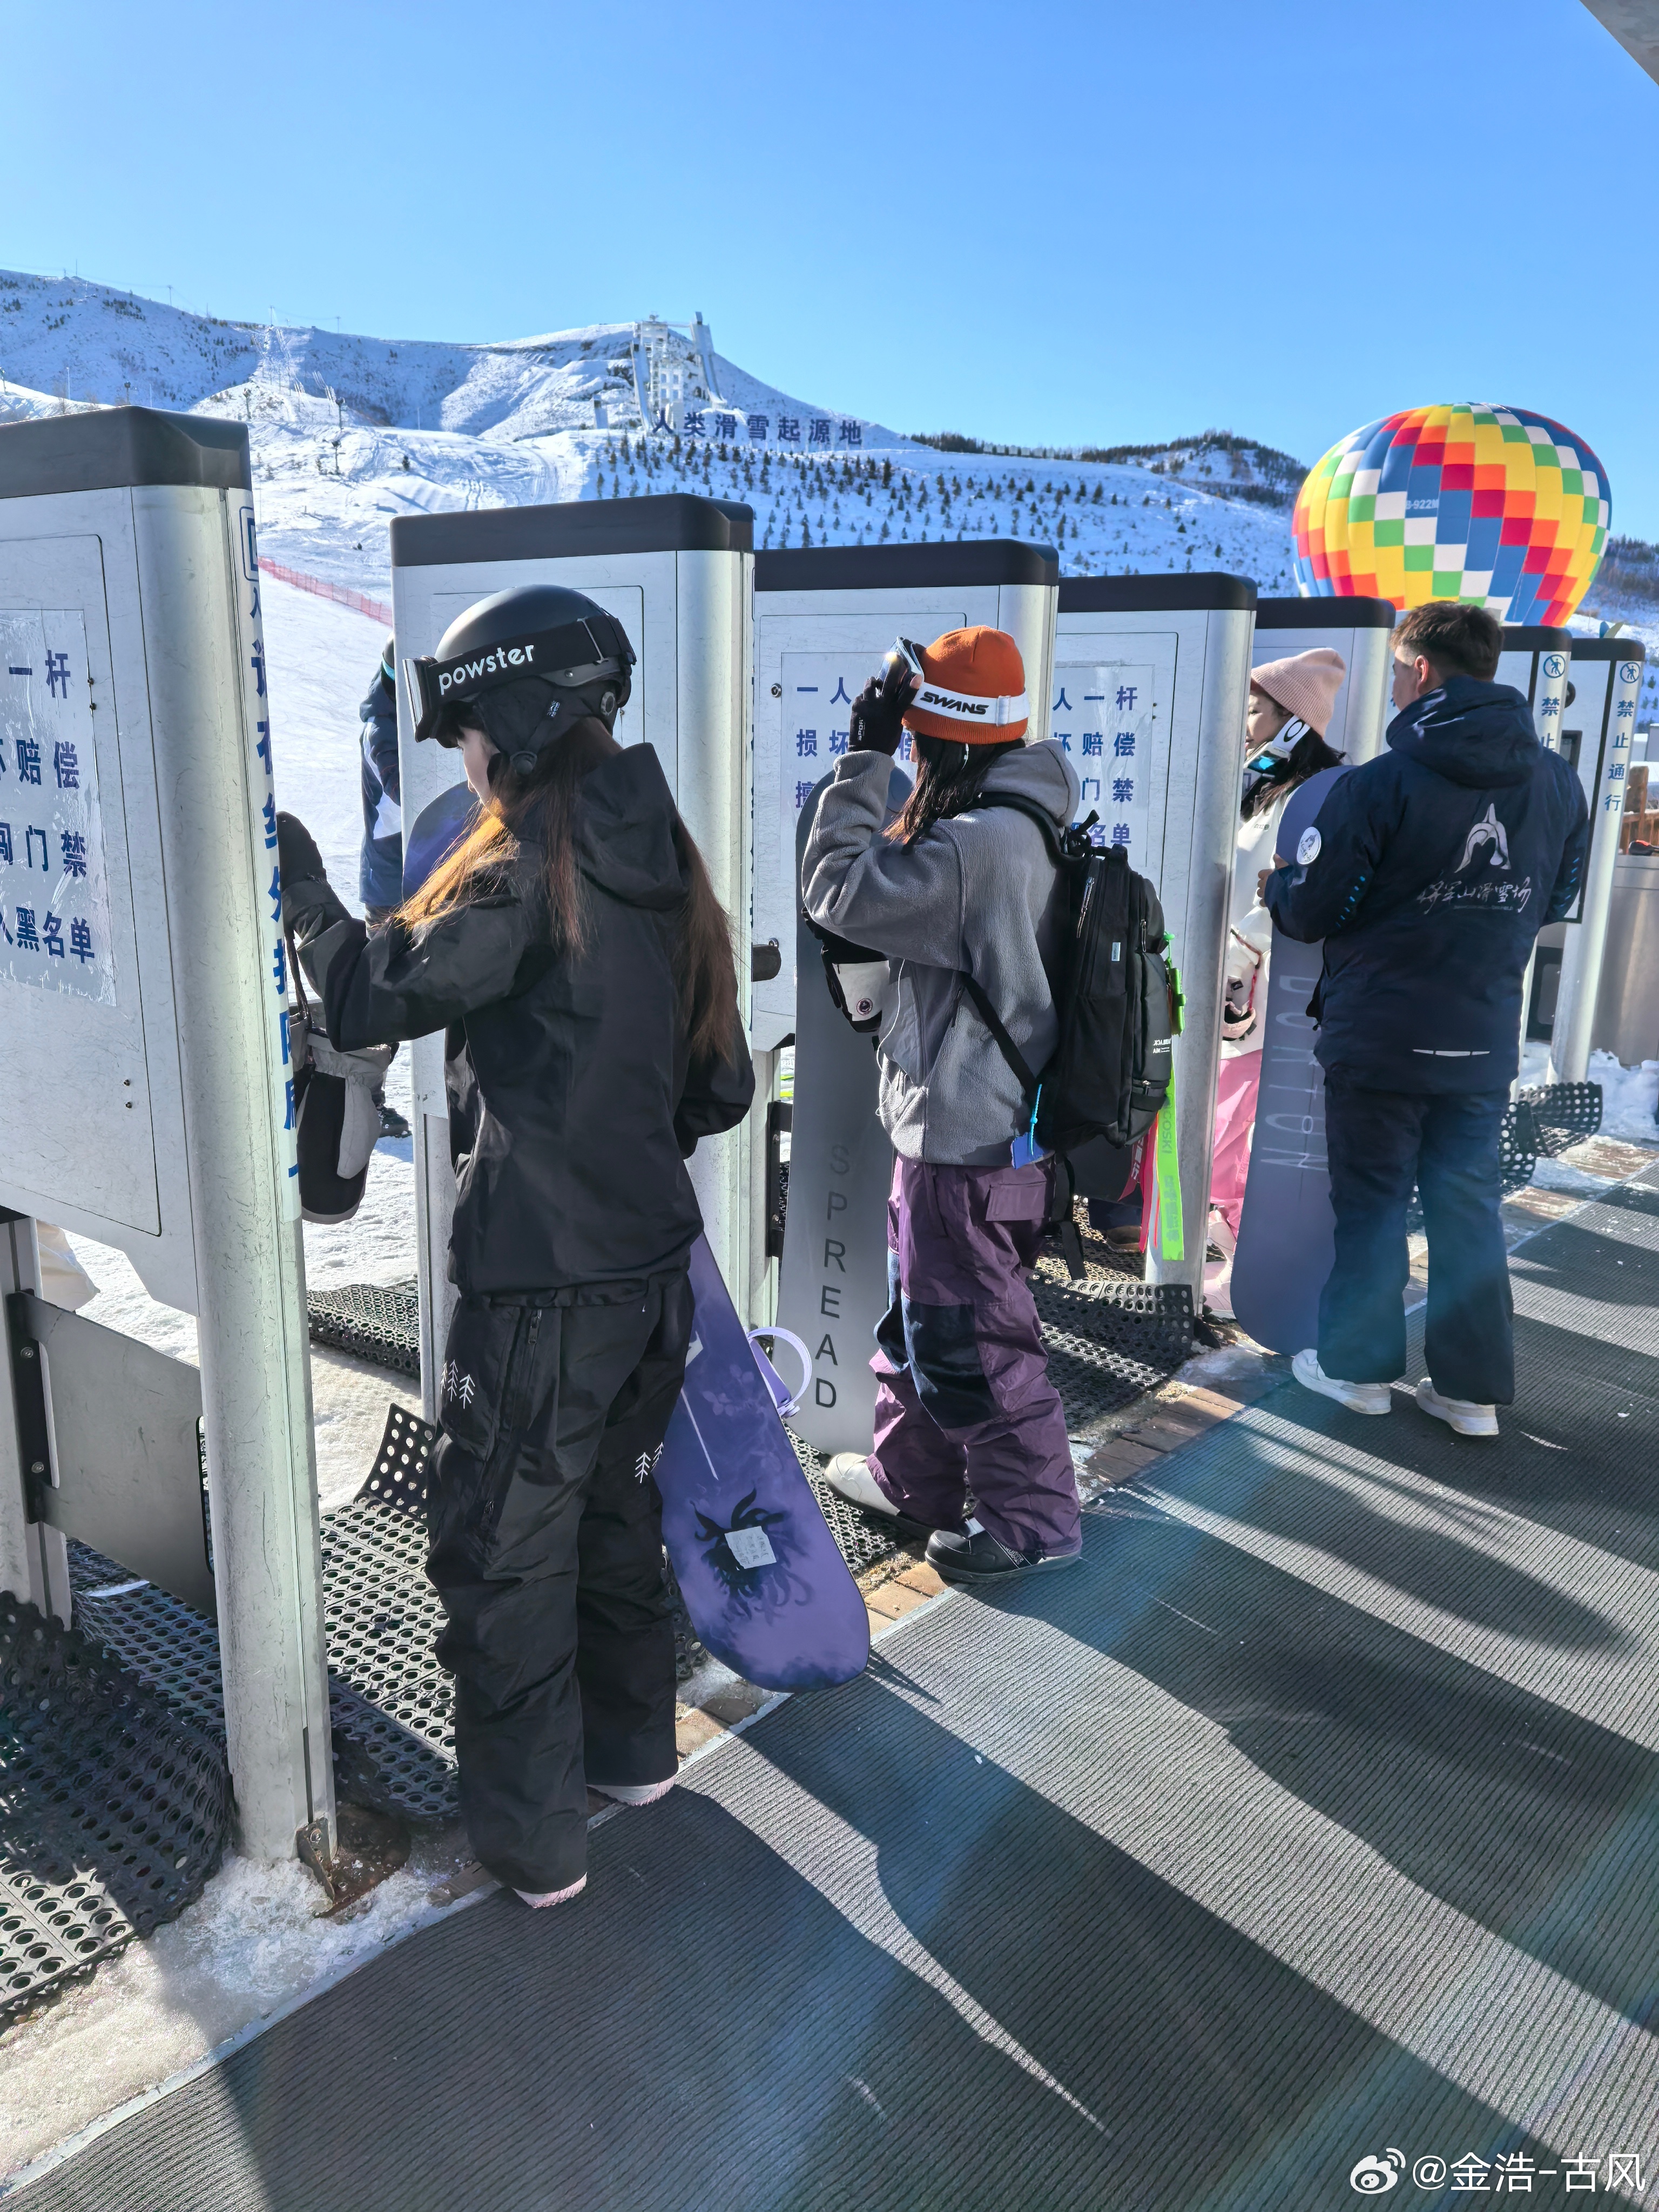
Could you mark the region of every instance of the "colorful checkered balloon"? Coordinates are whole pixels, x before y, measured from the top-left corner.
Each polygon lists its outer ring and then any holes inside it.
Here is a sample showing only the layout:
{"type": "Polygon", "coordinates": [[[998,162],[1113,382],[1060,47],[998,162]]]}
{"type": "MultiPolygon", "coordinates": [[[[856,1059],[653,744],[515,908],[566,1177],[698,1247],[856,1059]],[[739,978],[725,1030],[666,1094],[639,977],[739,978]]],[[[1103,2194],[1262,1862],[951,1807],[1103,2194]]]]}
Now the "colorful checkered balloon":
{"type": "Polygon", "coordinates": [[[1586,444],[1554,421],[1519,409],[1461,404],[1405,410],[1361,428],[1334,446],[1309,473],[1297,501],[1293,521],[1296,574],[1302,595],[1381,597],[1403,609],[1443,599],[1484,605],[1509,623],[1561,627],[1577,608],[1595,574],[1609,529],[1609,500],[1602,465],[1586,444]]]}

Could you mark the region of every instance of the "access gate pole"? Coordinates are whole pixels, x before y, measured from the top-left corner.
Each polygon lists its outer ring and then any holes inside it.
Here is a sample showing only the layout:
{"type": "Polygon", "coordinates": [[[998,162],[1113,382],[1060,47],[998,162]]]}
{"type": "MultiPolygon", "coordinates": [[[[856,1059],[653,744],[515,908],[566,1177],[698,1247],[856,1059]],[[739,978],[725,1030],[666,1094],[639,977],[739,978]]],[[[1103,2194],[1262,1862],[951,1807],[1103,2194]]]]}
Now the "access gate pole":
{"type": "Polygon", "coordinates": [[[332,1853],[334,1805],[301,1230],[285,1070],[286,959],[280,924],[270,724],[248,495],[168,485],[132,492],[167,899],[199,1302],[199,1345],[228,1745],[241,1850],[258,1860],[293,1856],[299,1830],[325,1822],[316,1846],[332,1853]]]}

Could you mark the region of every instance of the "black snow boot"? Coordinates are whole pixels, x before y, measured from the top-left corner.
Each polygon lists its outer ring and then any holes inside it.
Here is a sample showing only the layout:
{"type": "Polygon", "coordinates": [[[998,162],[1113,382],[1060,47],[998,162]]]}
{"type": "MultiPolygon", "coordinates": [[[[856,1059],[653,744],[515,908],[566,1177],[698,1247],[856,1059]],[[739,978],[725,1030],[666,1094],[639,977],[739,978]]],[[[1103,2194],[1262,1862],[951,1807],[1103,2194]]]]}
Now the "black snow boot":
{"type": "Polygon", "coordinates": [[[1038,1551],[1024,1553],[1011,1548],[989,1533],[975,1520],[970,1520],[959,1530],[937,1530],[927,1542],[926,1559],[947,1583],[966,1585],[1000,1583],[1030,1572],[1059,1570],[1078,1563],[1081,1552],[1052,1555],[1038,1551]]]}

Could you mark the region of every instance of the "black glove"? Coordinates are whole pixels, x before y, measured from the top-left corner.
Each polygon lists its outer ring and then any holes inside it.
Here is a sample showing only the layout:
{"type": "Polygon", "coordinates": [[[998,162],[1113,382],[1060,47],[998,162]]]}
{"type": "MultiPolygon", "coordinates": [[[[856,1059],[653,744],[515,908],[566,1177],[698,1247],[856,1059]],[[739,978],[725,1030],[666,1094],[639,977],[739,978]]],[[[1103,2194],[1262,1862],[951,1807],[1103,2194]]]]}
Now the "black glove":
{"type": "Polygon", "coordinates": [[[851,707],[848,752],[873,752],[892,757],[896,751],[902,734],[902,718],[911,702],[916,680],[902,661],[895,659],[882,678],[871,678],[851,707]]]}
{"type": "Polygon", "coordinates": [[[329,884],[322,859],[312,835],[296,817],[280,811],[277,816],[278,854],[283,929],[303,943],[348,915],[348,911],[329,884]]]}

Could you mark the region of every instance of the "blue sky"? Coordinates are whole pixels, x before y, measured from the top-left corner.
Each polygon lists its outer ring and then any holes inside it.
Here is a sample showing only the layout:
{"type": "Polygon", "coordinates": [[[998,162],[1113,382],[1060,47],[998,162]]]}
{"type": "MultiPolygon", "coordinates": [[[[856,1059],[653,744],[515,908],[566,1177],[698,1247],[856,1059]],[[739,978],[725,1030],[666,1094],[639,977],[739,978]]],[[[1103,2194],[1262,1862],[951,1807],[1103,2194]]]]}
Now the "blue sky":
{"type": "Polygon", "coordinates": [[[720,350],[784,388],[910,430],[951,428],[1017,442],[1119,443],[1231,427],[1312,459],[1346,430],[1399,406],[1471,397],[1555,415],[1600,451],[1613,487],[1614,528],[1659,538],[1659,455],[1650,404],[1659,317],[1645,275],[1659,93],[1577,0],[1264,0],[985,3],[979,0],[839,0],[831,7],[454,4],[119,7],[102,0],[28,0],[8,17],[8,125],[0,153],[0,265],[81,273],[234,317],[325,322],[392,337],[498,337],[651,313],[709,318],[720,350]]]}

